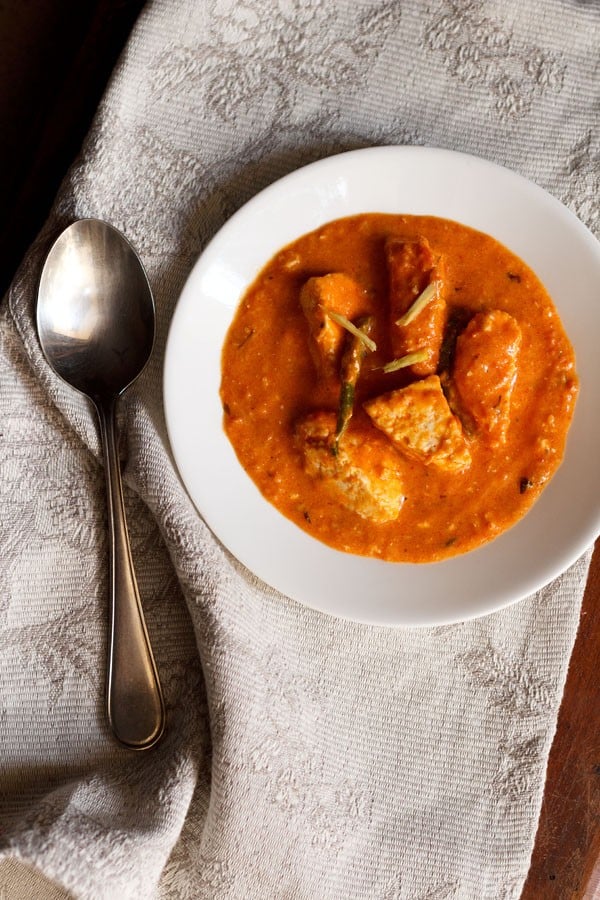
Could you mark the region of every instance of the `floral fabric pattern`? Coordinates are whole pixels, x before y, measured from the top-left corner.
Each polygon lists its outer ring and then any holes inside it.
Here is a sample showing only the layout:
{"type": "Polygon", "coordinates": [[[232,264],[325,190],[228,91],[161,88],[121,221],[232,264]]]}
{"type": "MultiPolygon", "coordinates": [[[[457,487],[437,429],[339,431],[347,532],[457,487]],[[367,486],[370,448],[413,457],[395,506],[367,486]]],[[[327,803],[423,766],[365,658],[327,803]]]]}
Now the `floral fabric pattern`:
{"type": "Polygon", "coordinates": [[[4,866],[20,863],[55,883],[61,895],[89,900],[153,897],[163,900],[498,900],[518,897],[527,873],[539,813],[545,772],[589,564],[589,553],[553,584],[509,609],[473,622],[435,629],[383,629],[334,620],[275,594],[230,557],[195,512],[172,466],[162,409],[161,382],[166,335],[177,297],[196,257],[225,220],[257,191],[304,163],[350,148],[387,143],[435,145],[470,152],[518,170],[560,198],[597,233],[600,143],[595,124],[600,87],[598,6],[563,0],[480,0],[245,0],[150,0],[143,10],[80,154],[66,177],[49,221],[27,256],[0,313],[1,495],[3,515],[0,531],[0,894],[4,866]],[[114,745],[104,718],[107,596],[106,522],[103,475],[94,411],[47,369],[34,332],[35,292],[40,266],[50,241],[67,222],[82,216],[103,217],[127,234],[142,256],[156,295],[157,342],[151,363],[120,407],[125,496],[140,591],[169,709],[167,735],[153,752],[135,755],[114,745]]]}

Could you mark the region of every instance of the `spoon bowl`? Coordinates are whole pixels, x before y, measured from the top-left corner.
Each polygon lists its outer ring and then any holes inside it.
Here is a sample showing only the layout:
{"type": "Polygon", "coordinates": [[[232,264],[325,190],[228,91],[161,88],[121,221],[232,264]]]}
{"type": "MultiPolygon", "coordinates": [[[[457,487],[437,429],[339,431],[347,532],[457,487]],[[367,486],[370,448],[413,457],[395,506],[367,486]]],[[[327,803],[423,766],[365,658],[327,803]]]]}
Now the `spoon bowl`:
{"type": "Polygon", "coordinates": [[[48,255],[41,277],[37,311],[38,332],[44,355],[54,370],[73,387],[93,398],[119,395],[137,378],[150,356],[154,340],[154,304],[146,275],[133,248],[115,228],[99,220],[78,220],[61,234],[48,255]]]}
{"type": "Polygon", "coordinates": [[[130,748],[145,749],[155,744],[163,732],[165,713],[159,680],[146,629],[132,561],[126,523],[116,439],[115,416],[116,401],[144,369],[152,351],[155,328],[154,300],[144,269],[133,247],[117,229],[97,219],[82,219],[65,229],[51,248],[44,265],[38,290],[37,327],[41,348],[49,364],[64,381],[91,399],[98,413],[106,473],[109,530],[110,602],[110,633],[107,690],[107,714],[117,740],[130,748]]]}

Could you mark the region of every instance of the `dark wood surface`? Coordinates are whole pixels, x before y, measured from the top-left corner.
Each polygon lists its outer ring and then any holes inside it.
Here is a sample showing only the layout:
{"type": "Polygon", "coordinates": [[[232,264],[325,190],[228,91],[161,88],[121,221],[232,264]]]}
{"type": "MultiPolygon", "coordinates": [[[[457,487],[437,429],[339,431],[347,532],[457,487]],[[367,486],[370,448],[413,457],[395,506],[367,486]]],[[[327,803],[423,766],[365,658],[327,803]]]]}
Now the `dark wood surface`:
{"type": "Polygon", "coordinates": [[[544,799],[530,872],[521,900],[583,900],[593,870],[600,856],[600,680],[598,676],[600,656],[600,540],[596,545],[584,598],[579,630],[571,660],[556,733],[550,756],[544,799]]]}
{"type": "Polygon", "coordinates": [[[0,0],[0,298],[4,294],[16,268],[47,215],[59,185],[80,147],[119,54],[143,5],[143,0],[0,0]]]}
{"type": "MultiPolygon", "coordinates": [[[[143,3],[139,0],[0,0],[0,247],[0,295],[5,290],[27,248],[46,217],[61,180],[81,144],[115,62],[143,3]]],[[[583,605],[580,628],[569,670],[556,736],[552,747],[543,806],[532,863],[522,900],[583,900],[589,880],[600,853],[600,679],[597,674],[600,657],[600,544],[595,553],[583,605]]]]}

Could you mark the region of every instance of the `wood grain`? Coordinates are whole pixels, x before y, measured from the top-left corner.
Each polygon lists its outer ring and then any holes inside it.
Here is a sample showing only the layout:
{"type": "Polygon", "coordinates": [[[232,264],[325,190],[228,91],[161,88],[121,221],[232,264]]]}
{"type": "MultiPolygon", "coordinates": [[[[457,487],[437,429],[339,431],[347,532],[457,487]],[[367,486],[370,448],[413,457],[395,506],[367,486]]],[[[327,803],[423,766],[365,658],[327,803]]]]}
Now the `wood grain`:
{"type": "Polygon", "coordinates": [[[600,656],[600,540],[596,545],[584,598],[580,626],[571,660],[556,733],[550,756],[542,811],[530,870],[521,900],[583,900],[593,871],[600,854],[600,732],[599,728],[600,692],[599,664],[600,656]]]}

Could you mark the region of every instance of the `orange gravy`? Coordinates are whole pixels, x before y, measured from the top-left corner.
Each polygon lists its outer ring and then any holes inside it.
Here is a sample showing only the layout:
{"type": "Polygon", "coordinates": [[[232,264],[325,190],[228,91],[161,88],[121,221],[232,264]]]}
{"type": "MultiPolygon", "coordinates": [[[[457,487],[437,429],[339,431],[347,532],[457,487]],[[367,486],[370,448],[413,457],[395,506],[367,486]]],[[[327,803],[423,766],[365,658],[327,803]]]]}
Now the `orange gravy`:
{"type": "MultiPolygon", "coordinates": [[[[538,278],[519,258],[489,236],[452,221],[431,217],[371,213],[333,221],[284,248],[265,266],[240,303],[223,347],[221,392],[225,430],[241,463],[267,500],[302,529],[328,545],[347,552],[395,561],[430,562],[468,551],[501,534],[527,512],[560,464],[578,390],[574,353],[551,300],[538,278]],[[476,435],[468,439],[472,462],[466,472],[447,472],[399,456],[406,499],[396,521],[376,524],[335,502],[319,480],[305,473],[302,458],[294,442],[294,425],[300,417],[315,409],[338,409],[339,383],[319,377],[309,351],[307,322],[299,305],[299,290],[310,276],[346,272],[364,288],[380,331],[385,328],[388,285],[383,246],[390,235],[408,240],[422,235],[444,259],[447,302],[450,320],[458,310],[467,316],[485,309],[502,309],[514,317],[523,333],[506,443],[495,447],[476,435]]],[[[358,382],[354,418],[363,426],[375,429],[362,408],[364,400],[408,383],[405,370],[383,375],[376,351],[367,372],[358,382]]],[[[385,345],[385,334],[379,333],[378,348],[385,345]]]]}

